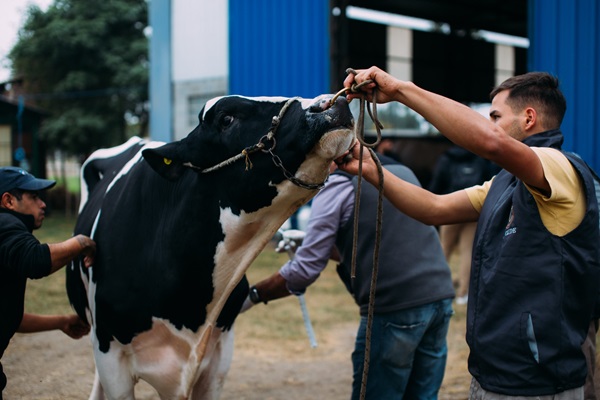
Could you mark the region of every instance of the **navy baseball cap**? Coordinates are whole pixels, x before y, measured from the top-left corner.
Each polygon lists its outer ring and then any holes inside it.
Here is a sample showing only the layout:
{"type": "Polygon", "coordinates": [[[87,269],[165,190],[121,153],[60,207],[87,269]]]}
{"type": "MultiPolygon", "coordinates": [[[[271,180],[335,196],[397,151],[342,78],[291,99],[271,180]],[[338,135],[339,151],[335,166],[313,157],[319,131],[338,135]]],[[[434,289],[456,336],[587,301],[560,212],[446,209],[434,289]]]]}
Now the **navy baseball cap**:
{"type": "Polygon", "coordinates": [[[21,168],[15,167],[0,167],[0,195],[11,190],[16,189],[27,191],[38,191],[48,189],[52,187],[56,184],[56,181],[36,178],[26,171],[21,168]]]}

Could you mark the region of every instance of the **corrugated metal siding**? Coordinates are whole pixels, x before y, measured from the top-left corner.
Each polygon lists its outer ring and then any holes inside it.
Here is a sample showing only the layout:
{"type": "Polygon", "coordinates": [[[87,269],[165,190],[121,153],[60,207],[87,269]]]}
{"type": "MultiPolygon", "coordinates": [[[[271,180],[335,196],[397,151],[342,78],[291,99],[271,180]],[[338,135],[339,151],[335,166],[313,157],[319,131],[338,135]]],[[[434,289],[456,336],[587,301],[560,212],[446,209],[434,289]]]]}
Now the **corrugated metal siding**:
{"type": "Polygon", "coordinates": [[[562,89],[567,99],[567,112],[562,127],[565,138],[564,148],[578,153],[599,172],[600,168],[600,131],[598,125],[598,119],[600,115],[600,3],[596,0],[529,0],[529,24],[531,44],[529,55],[529,70],[546,71],[554,74],[560,79],[562,89]]]}
{"type": "Polygon", "coordinates": [[[300,96],[310,98],[329,91],[329,0],[229,0],[229,74],[229,93],[251,96],[300,96]]]}

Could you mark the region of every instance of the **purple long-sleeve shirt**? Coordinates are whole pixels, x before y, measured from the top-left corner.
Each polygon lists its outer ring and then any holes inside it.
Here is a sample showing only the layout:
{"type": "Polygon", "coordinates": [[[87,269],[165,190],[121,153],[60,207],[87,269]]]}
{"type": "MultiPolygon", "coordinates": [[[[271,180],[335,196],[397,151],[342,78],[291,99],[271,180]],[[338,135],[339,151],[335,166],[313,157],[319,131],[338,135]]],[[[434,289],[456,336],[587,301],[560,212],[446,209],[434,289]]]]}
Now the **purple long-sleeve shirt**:
{"type": "Polygon", "coordinates": [[[301,246],[297,249],[294,259],[283,265],[279,272],[287,282],[287,287],[290,292],[296,294],[303,293],[307,287],[315,281],[326,266],[334,248],[337,233],[341,225],[348,221],[354,209],[354,191],[352,181],[344,176],[333,174],[329,178],[324,188],[314,197],[311,208],[311,212],[306,231],[305,237],[301,246]]]}

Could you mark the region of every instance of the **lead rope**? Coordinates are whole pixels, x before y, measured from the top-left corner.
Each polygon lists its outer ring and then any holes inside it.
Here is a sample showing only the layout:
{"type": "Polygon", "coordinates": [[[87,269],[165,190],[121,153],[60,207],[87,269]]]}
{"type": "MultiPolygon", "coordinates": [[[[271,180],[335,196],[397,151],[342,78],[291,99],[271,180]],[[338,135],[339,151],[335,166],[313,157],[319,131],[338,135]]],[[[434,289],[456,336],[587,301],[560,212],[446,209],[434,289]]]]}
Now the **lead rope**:
{"type": "MultiPolygon", "coordinates": [[[[383,126],[377,118],[377,91],[375,87],[373,90],[372,101],[372,113],[368,102],[366,102],[365,95],[361,93],[359,89],[363,86],[372,82],[370,79],[357,85],[357,83],[350,88],[345,88],[338,92],[331,101],[332,103],[343,93],[349,91],[356,93],[361,94],[360,99],[359,114],[356,127],[356,133],[357,139],[360,145],[360,153],[358,173],[358,178],[354,209],[353,243],[351,267],[351,277],[354,281],[356,277],[356,259],[358,232],[358,220],[362,179],[362,161],[365,147],[367,147],[377,167],[379,179],[378,190],[378,198],[376,223],[375,242],[373,257],[373,266],[370,287],[365,343],[365,349],[363,369],[360,394],[360,399],[364,400],[366,396],[367,381],[370,363],[370,356],[373,316],[374,311],[375,295],[379,262],[379,251],[381,239],[381,231],[383,211],[383,190],[384,182],[383,169],[381,164],[373,149],[381,140],[381,130],[383,126]],[[364,109],[367,108],[369,115],[373,121],[377,134],[376,140],[372,143],[366,143],[364,136],[364,109]]],[[[356,71],[351,68],[347,68],[346,73],[356,75],[356,71]]]]}

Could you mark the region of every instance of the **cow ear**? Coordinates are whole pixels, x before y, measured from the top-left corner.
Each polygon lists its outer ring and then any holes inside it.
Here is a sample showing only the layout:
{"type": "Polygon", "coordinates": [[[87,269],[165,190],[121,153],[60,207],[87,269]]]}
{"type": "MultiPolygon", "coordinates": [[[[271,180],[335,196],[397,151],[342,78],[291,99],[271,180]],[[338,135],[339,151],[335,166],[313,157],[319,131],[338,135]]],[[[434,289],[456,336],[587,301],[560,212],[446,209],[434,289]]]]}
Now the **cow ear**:
{"type": "Polygon", "coordinates": [[[185,169],[177,153],[178,143],[170,143],[154,149],[147,149],[142,151],[142,155],[151,167],[159,174],[166,179],[173,181],[177,180],[183,173],[185,169]]]}

